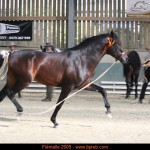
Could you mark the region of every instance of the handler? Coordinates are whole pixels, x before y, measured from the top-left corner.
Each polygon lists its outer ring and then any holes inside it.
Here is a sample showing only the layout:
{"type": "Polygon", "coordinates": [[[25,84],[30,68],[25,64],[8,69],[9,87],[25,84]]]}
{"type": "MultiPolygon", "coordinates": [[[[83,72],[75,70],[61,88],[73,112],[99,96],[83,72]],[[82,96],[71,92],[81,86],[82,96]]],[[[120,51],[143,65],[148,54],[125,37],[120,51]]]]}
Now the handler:
{"type": "Polygon", "coordinates": [[[8,46],[9,52],[14,53],[12,52],[16,51],[16,49],[17,45],[13,42],[11,42],[8,46]]]}
{"type": "MultiPolygon", "coordinates": [[[[47,102],[52,100],[53,94],[53,87],[51,86],[46,85],[46,98],[41,101],[47,102]]],[[[47,42],[45,46],[44,47],[46,48],[42,49],[43,52],[47,52],[52,53],[61,52],[53,46],[50,42],[47,42]]]]}
{"type": "Polygon", "coordinates": [[[146,53],[145,60],[145,61],[143,65],[144,69],[143,67],[143,82],[142,89],[140,94],[139,103],[142,103],[143,98],[144,100],[146,89],[150,80],[150,65],[149,67],[150,59],[150,47],[149,45],[146,49],[148,53],[147,55],[146,53]]]}

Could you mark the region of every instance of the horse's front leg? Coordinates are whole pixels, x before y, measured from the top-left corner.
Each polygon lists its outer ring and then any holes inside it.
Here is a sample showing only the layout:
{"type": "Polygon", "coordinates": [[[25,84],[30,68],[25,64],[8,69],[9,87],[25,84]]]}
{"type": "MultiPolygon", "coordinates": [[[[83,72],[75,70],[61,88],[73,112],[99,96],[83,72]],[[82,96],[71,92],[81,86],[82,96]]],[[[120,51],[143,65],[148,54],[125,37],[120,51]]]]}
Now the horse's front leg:
{"type": "Polygon", "coordinates": [[[102,94],[104,101],[105,106],[107,110],[106,113],[108,116],[109,117],[111,117],[110,104],[107,98],[107,94],[105,89],[101,87],[94,84],[92,84],[87,88],[86,89],[86,90],[95,91],[97,91],[102,94]]]}
{"type": "Polygon", "coordinates": [[[130,94],[130,82],[126,80],[126,95],[125,99],[128,99],[130,94]]]}
{"type": "Polygon", "coordinates": [[[7,89],[6,91],[8,98],[12,101],[16,108],[18,112],[23,112],[23,108],[22,107],[17,101],[15,97],[15,95],[17,92],[12,91],[14,90],[7,89]]]}
{"type": "Polygon", "coordinates": [[[65,102],[63,100],[66,98],[71,91],[71,88],[67,88],[66,90],[66,88],[62,88],[62,90],[58,100],[57,103],[58,104],[60,101],[61,102],[60,104],[58,105],[56,107],[51,117],[51,121],[53,122],[54,126],[55,127],[59,125],[56,120],[56,115],[57,117],[58,112],[61,108],[64,103],[65,102]],[[64,102],[62,102],[61,101],[63,101],[64,102]]]}

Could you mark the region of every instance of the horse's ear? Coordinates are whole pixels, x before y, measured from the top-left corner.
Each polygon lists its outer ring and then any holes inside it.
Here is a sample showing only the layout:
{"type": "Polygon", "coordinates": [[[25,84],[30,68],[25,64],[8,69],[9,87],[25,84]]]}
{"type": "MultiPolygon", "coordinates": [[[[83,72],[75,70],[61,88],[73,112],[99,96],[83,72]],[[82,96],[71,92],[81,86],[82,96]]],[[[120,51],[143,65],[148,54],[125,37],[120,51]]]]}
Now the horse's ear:
{"type": "Polygon", "coordinates": [[[110,35],[112,37],[116,36],[114,35],[116,34],[112,31],[114,30],[111,30],[110,35]]]}
{"type": "Polygon", "coordinates": [[[110,37],[112,37],[114,39],[118,39],[118,38],[114,31],[112,30],[110,33],[110,37]]]}

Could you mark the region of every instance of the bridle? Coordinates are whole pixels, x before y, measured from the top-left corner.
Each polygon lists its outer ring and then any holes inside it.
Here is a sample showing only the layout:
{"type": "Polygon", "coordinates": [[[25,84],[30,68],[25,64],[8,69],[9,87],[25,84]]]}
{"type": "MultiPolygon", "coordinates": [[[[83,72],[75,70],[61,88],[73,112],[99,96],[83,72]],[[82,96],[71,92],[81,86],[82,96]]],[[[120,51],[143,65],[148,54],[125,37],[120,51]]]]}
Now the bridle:
{"type": "Polygon", "coordinates": [[[107,37],[108,43],[107,47],[106,45],[104,49],[107,50],[108,50],[108,48],[112,46],[115,42],[115,40],[110,37],[107,37]]]}
{"type": "Polygon", "coordinates": [[[116,59],[116,61],[121,59],[122,56],[126,55],[126,52],[122,52],[116,59]]]}
{"type": "MultiPolygon", "coordinates": [[[[104,50],[108,50],[109,48],[110,47],[115,44],[116,40],[115,42],[115,39],[110,38],[112,37],[107,37],[108,43],[107,47],[106,45],[104,49],[104,50]]],[[[122,56],[127,54],[124,52],[122,52],[116,59],[116,61],[121,59],[122,56]]]]}

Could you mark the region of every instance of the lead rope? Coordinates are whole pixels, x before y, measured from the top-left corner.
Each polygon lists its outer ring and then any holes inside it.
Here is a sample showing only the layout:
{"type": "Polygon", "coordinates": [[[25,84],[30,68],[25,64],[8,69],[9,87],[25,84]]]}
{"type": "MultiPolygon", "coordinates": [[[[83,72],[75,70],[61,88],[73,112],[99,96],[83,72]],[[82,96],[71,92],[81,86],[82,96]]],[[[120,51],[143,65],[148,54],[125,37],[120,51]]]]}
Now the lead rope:
{"type": "Polygon", "coordinates": [[[6,51],[2,51],[1,54],[3,55],[4,59],[2,66],[0,69],[0,80],[3,80],[5,77],[7,73],[8,69],[8,63],[9,53],[6,51]],[[5,68],[6,68],[6,69],[5,70],[5,68]]]}
{"type": "Polygon", "coordinates": [[[59,105],[63,102],[72,97],[76,94],[83,90],[87,87],[90,86],[90,85],[98,80],[103,76],[115,65],[117,61],[116,60],[113,64],[100,75],[97,77],[99,78],[97,78],[93,81],[88,84],[79,90],[70,95],[58,103],[51,107],[45,111],[37,113],[28,113],[20,112],[20,114],[33,115],[39,115],[44,114],[49,112],[53,109],[59,105]]]}

